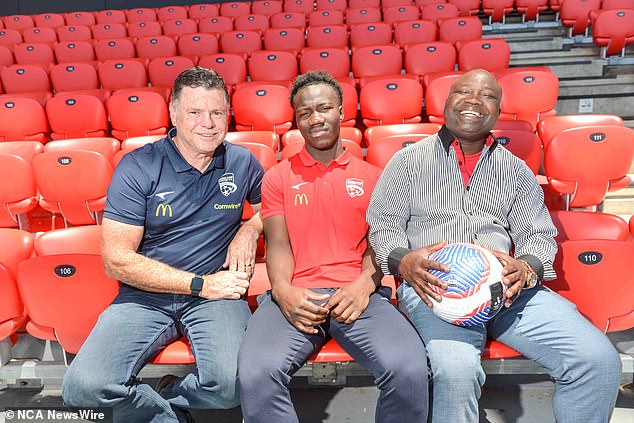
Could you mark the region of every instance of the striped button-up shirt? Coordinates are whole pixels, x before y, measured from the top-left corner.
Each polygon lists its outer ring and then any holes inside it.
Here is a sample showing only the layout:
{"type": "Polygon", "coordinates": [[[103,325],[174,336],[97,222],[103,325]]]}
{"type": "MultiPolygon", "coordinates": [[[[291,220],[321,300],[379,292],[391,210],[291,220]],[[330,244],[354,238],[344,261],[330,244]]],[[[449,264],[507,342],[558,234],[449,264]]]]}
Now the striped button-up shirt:
{"type": "Polygon", "coordinates": [[[377,263],[386,274],[397,274],[399,261],[408,251],[443,241],[450,243],[473,243],[486,246],[494,250],[508,253],[513,249],[516,258],[526,260],[536,272],[546,280],[554,279],[553,261],[558,247],[554,239],[557,231],[544,204],[544,194],[534,175],[525,163],[496,142],[484,148],[475,169],[465,187],[452,143],[455,137],[444,127],[437,133],[396,153],[386,167],[373,193],[367,215],[370,231],[370,242],[376,253],[377,263]]]}

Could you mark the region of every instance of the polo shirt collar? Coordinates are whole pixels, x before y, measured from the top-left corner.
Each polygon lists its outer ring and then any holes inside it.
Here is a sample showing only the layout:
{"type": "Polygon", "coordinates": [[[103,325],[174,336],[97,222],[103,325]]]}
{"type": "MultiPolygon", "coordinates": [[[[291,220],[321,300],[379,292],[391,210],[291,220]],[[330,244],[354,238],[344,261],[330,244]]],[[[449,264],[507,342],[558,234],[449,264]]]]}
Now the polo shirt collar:
{"type": "MultiPolygon", "coordinates": [[[[314,158],[310,155],[306,149],[305,144],[299,154],[299,158],[304,166],[309,167],[315,165],[319,162],[314,158]]],[[[346,146],[343,146],[343,153],[334,160],[335,163],[340,166],[344,166],[347,165],[351,158],[351,154],[349,150],[346,146]]]]}
{"type": "MultiPolygon", "coordinates": [[[[451,145],[455,139],[454,135],[443,125],[438,133],[439,138],[446,153],[449,154],[449,149],[451,145]]],[[[489,155],[494,151],[498,144],[498,142],[491,132],[488,133],[483,151],[487,151],[489,155]]]]}
{"type": "MultiPolygon", "coordinates": [[[[167,135],[165,144],[166,146],[165,150],[168,157],[175,170],[179,173],[185,172],[195,168],[186,161],[176,146],[173,139],[176,135],[176,128],[171,128],[167,135]]],[[[225,164],[225,154],[226,150],[225,141],[215,150],[211,163],[205,171],[205,173],[214,168],[224,168],[225,164]]]]}

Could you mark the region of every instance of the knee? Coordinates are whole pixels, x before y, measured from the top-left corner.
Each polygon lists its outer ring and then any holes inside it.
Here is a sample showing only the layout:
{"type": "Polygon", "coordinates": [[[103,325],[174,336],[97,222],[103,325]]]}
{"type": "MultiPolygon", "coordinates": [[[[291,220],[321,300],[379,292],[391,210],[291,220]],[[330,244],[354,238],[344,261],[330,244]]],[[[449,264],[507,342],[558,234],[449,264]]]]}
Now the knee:
{"type": "Polygon", "coordinates": [[[283,357],[266,357],[262,356],[258,358],[245,356],[242,351],[238,358],[238,377],[240,388],[243,392],[248,392],[252,390],[257,390],[261,396],[264,393],[272,391],[272,385],[281,385],[286,386],[290,381],[291,377],[286,374],[283,370],[279,359],[283,357]]]}
{"type": "Polygon", "coordinates": [[[236,407],[239,405],[239,392],[236,371],[213,375],[216,377],[210,378],[202,378],[200,381],[200,389],[208,395],[202,395],[203,400],[208,397],[210,403],[202,408],[209,408],[228,409],[236,407]]]}
{"type": "Polygon", "coordinates": [[[118,386],[104,374],[96,371],[85,371],[71,366],[67,371],[64,377],[62,387],[62,398],[65,405],[71,407],[97,407],[106,406],[106,402],[110,406],[117,397],[123,399],[127,390],[122,383],[118,386]]]}
{"type": "Polygon", "coordinates": [[[595,383],[601,381],[605,384],[608,384],[617,387],[620,382],[622,367],[620,356],[610,341],[606,337],[605,342],[599,342],[580,351],[574,356],[573,363],[569,366],[569,370],[574,372],[581,378],[591,380],[595,383]]]}
{"type": "Polygon", "coordinates": [[[432,345],[428,346],[428,352],[431,370],[431,381],[436,386],[443,386],[448,388],[455,392],[462,391],[467,392],[471,392],[484,384],[485,376],[481,366],[481,361],[480,356],[476,349],[470,346],[466,351],[463,347],[465,344],[455,342],[454,348],[444,349],[435,349],[432,345]]]}

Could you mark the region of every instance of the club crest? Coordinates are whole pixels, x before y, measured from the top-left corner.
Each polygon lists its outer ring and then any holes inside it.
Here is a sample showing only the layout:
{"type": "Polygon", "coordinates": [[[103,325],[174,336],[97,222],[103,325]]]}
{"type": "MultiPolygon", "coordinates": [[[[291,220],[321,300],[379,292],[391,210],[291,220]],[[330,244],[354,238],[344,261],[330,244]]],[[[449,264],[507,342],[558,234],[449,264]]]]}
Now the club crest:
{"type": "Polygon", "coordinates": [[[219,179],[219,185],[221,193],[225,196],[228,196],[237,190],[237,187],[234,181],[234,173],[224,173],[219,179]]]}
{"type": "Polygon", "coordinates": [[[351,198],[364,195],[364,191],[363,187],[364,181],[356,178],[347,178],[346,181],[346,188],[347,192],[351,198]]]}

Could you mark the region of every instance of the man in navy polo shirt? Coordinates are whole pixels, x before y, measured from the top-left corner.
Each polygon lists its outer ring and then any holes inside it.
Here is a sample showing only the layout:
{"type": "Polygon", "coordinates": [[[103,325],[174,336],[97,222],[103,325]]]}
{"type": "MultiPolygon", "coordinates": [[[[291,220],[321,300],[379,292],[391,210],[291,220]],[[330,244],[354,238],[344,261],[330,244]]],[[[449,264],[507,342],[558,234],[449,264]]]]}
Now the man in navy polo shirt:
{"type": "Polygon", "coordinates": [[[174,84],[170,112],[174,127],[164,139],[125,155],[116,170],[109,188],[103,223],[102,252],[106,273],[123,282],[119,295],[105,311],[68,370],[62,387],[65,405],[77,407],[114,407],[114,421],[151,422],[191,421],[187,408],[230,408],[238,405],[236,379],[237,353],[250,313],[244,297],[252,274],[257,240],[262,230],[259,214],[262,167],[247,149],[224,142],[228,127],[229,99],[224,81],[213,71],[196,67],[180,73],[174,84]],[[185,335],[196,359],[196,370],[179,378],[172,376],[162,379],[156,391],[135,378],[142,367],[167,345],[185,335]],[[257,214],[240,227],[244,201],[249,201],[257,214]]]}

